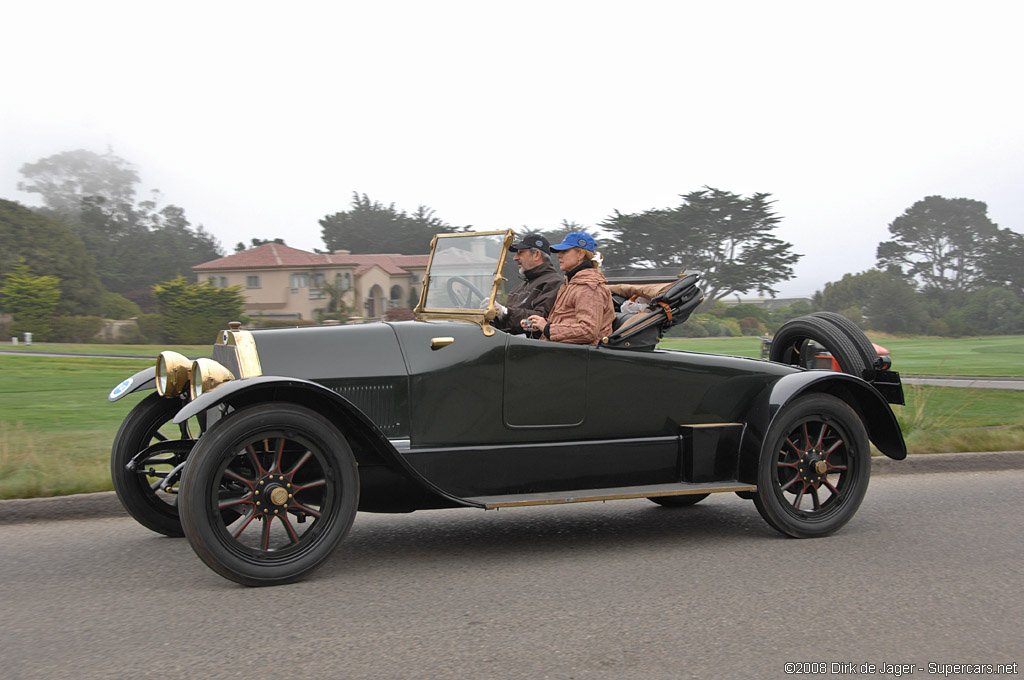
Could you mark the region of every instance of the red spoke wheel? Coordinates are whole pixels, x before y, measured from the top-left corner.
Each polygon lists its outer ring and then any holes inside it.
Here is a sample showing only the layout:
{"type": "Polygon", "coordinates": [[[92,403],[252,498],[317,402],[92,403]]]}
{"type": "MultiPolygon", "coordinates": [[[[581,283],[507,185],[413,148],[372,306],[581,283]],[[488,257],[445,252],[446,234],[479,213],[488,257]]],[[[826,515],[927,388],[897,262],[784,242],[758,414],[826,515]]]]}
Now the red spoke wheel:
{"type": "Polygon", "coordinates": [[[799,538],[824,536],[836,531],[853,517],[865,496],[870,476],[870,453],[865,429],[856,412],[840,399],[826,394],[813,394],[799,398],[783,408],[774,420],[765,439],[758,470],[757,491],[754,501],[762,517],[780,533],[799,538]]]}
{"type": "Polygon", "coordinates": [[[358,506],[359,487],[356,463],[347,441],[327,419],[308,408],[282,403],[270,403],[242,408],[210,428],[193,450],[182,481],[180,511],[185,534],[196,553],[213,570],[232,581],[249,586],[277,585],[297,580],[320,565],[349,531],[358,506]]]}

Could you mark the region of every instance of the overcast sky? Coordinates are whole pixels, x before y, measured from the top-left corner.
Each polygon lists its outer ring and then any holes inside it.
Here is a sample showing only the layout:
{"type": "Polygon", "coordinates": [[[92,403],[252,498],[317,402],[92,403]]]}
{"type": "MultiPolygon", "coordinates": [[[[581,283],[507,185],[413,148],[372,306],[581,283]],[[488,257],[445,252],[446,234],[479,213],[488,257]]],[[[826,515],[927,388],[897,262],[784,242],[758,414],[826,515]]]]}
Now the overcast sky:
{"type": "Polygon", "coordinates": [[[323,247],[318,219],[348,207],[354,191],[410,211],[425,203],[445,222],[482,229],[556,228],[564,218],[592,227],[610,214],[679,205],[679,195],[706,185],[746,195],[769,192],[783,221],[777,233],[803,255],[795,280],[779,285],[783,295],[810,294],[843,274],[868,269],[891,221],[916,201],[933,194],[982,200],[997,224],[1024,232],[1024,41],[1020,39],[1024,2],[734,2],[384,1],[286,2],[0,1],[0,87],[0,197],[35,206],[35,197],[16,190],[22,164],[76,148],[112,152],[138,166],[143,191],[155,188],[218,238],[228,252],[240,239],[281,237],[298,248],[323,247]]]}

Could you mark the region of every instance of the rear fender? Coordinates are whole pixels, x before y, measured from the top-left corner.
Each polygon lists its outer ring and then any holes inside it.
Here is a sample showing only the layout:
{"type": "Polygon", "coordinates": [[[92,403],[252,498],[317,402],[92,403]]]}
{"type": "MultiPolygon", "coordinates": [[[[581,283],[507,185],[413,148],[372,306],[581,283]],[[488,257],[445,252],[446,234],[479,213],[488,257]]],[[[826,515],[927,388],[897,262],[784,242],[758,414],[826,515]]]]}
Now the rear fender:
{"type": "Polygon", "coordinates": [[[870,440],[883,454],[895,460],[904,460],[908,454],[899,424],[886,398],[867,382],[849,374],[829,371],[808,370],[786,375],[771,386],[759,397],[758,402],[748,413],[747,423],[741,455],[741,478],[745,481],[756,479],[757,462],[765,436],[779,412],[785,405],[806,394],[823,393],[837,397],[849,405],[858,414],[866,429],[870,440]]]}
{"type": "Polygon", "coordinates": [[[109,402],[114,402],[133,392],[150,389],[155,389],[155,365],[140,371],[120,383],[112,389],[107,398],[109,402]]]}
{"type": "Polygon", "coordinates": [[[451,495],[430,482],[412,468],[389,440],[370,419],[348,400],[320,384],[302,379],[273,376],[259,376],[243,380],[230,381],[188,403],[175,415],[174,422],[178,423],[203,412],[220,415],[220,406],[230,406],[236,409],[258,403],[285,402],[302,405],[321,414],[337,427],[349,442],[360,466],[385,465],[428,494],[441,497],[446,507],[459,506],[484,507],[451,495]]]}

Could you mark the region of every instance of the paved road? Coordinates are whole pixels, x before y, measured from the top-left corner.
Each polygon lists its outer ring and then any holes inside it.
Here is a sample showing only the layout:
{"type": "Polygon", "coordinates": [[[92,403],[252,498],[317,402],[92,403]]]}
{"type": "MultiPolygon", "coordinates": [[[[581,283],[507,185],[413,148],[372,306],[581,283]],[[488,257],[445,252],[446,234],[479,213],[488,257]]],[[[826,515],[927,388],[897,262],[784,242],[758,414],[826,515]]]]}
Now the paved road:
{"type": "Polygon", "coordinates": [[[16,524],[0,527],[0,641],[0,667],[4,678],[434,678],[783,678],[785,662],[912,663],[922,667],[911,677],[927,677],[925,663],[1024,663],[1024,591],[1019,587],[1024,577],[1024,470],[877,476],[857,517],[833,538],[802,541],[782,538],[764,524],[750,502],[722,493],[692,508],[668,510],[640,500],[482,512],[473,510],[427,511],[405,516],[360,514],[348,539],[326,565],[306,582],[270,589],[245,589],[222,579],[200,563],[183,539],[165,539],[124,518],[16,524]]]}
{"type": "Polygon", "coordinates": [[[997,378],[963,377],[917,376],[901,376],[903,384],[922,385],[929,385],[945,387],[954,387],[976,389],[995,389],[1024,390],[1024,378],[997,378]]]}

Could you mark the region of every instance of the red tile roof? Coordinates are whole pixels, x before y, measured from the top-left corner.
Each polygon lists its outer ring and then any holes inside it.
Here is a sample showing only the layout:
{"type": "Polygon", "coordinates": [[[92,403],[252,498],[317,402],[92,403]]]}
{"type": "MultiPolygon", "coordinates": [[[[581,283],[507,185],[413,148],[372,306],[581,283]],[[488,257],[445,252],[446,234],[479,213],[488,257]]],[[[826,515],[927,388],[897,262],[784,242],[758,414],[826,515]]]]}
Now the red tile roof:
{"type": "Polygon", "coordinates": [[[375,265],[392,275],[401,275],[409,273],[406,268],[426,268],[430,255],[370,254],[328,254],[314,253],[275,243],[269,243],[192,267],[197,272],[250,269],[336,267],[355,267],[355,275],[360,275],[375,265]]]}

